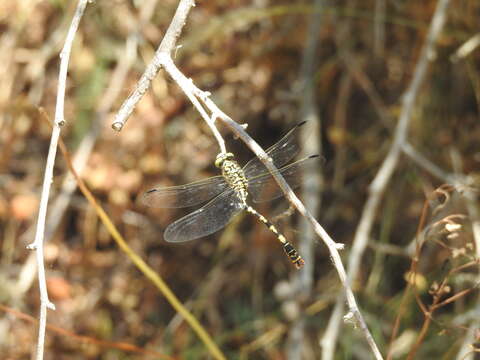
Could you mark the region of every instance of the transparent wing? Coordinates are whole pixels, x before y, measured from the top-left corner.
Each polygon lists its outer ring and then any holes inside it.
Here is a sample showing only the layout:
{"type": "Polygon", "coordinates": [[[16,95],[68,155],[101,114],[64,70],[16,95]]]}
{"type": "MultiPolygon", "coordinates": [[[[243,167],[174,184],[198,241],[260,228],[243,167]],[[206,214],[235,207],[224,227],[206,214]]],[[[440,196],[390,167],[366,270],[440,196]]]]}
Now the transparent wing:
{"type": "Polygon", "coordinates": [[[164,187],[154,188],[145,192],[142,198],[142,202],[147,206],[163,208],[178,208],[191,206],[206,202],[226,189],[228,185],[222,176],[215,176],[199,181],[184,185],[168,187],[164,187]]]}
{"type": "Polygon", "coordinates": [[[168,242],[185,242],[209,235],[225,227],[235,215],[239,213],[244,207],[234,190],[229,189],[217,197],[201,208],[193,212],[174,222],[167,227],[164,233],[164,239],[168,242]]]}
{"type": "MultiPolygon", "coordinates": [[[[291,160],[299,151],[299,147],[295,140],[295,133],[298,128],[305,124],[305,120],[290,130],[283,138],[266,150],[267,154],[273,159],[273,163],[278,169],[291,160]]],[[[259,159],[255,157],[248,162],[243,169],[247,178],[258,175],[267,171],[263,163],[259,159]]]]}
{"type": "MultiPolygon", "coordinates": [[[[278,198],[284,195],[270,172],[248,179],[248,191],[253,201],[257,203],[266,201],[278,198]]],[[[285,179],[292,189],[298,188],[302,183],[303,175],[308,167],[313,166],[318,166],[318,162],[320,158],[317,154],[309,157],[299,160],[278,170],[278,171],[285,179]]]]}

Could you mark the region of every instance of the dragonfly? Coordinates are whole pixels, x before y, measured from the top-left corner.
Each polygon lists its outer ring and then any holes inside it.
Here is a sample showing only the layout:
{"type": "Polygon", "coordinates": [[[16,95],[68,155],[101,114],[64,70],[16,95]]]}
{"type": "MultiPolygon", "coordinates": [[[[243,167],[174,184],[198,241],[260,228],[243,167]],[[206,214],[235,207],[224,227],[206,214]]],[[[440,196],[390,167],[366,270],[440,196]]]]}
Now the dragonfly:
{"type": "MultiPolygon", "coordinates": [[[[275,199],[284,195],[276,183],[272,175],[258,158],[251,159],[243,168],[235,161],[233,153],[221,153],[216,156],[215,165],[223,174],[184,185],[152,188],[144,193],[142,201],[147,206],[163,208],[180,208],[198,205],[209,201],[205,205],[168,225],[164,232],[164,239],[168,242],[177,243],[189,241],[201,238],[216,232],[225,227],[239,212],[246,211],[253,215],[269,229],[275,235],[282,246],[285,253],[296,268],[300,269],[305,262],[293,245],[277,229],[274,225],[250,205],[248,201],[250,196],[254,203],[259,203],[275,199]],[[274,188],[270,191],[264,190],[274,188]]],[[[297,188],[301,185],[303,173],[306,167],[311,165],[319,156],[313,155],[287,165],[299,152],[299,148],[295,140],[295,135],[298,129],[305,124],[305,121],[298,124],[266,151],[278,171],[292,188],[297,188]]]]}

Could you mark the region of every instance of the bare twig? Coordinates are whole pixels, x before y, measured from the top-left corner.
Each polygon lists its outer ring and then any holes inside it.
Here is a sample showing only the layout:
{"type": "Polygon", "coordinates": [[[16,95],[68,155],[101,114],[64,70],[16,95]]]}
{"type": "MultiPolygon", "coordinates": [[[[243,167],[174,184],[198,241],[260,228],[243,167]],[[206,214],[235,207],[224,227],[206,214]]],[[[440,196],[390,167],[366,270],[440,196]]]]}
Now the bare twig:
{"type": "Polygon", "coordinates": [[[338,250],[343,248],[343,244],[336,243],[316,220],[293,192],[285,180],[279,173],[266,153],[246,132],[243,126],[238,124],[216,106],[210,98],[210,94],[199,89],[177,69],[171,58],[170,54],[185,22],[186,17],[193,4],[192,0],[182,0],[164,39],[157,50],[156,54],[139,81],[136,88],[122,106],[118,113],[112,126],[115,130],[120,131],[133,110],[135,105],[147,90],[153,78],[161,67],[177,82],[210,127],[218,142],[221,152],[226,152],[223,140],[214,123],[218,118],[237,135],[255,154],[272,174],[289,201],[312,225],[316,234],[322,239],[328,248],[333,262],[346,293],[346,297],[350,311],[349,316],[354,317],[359,327],[362,331],[376,359],[383,359],[372,337],[358,308],[352,291],[347,281],[347,276],[340,257],[338,250]]]}
{"type": "MultiPolygon", "coordinates": [[[[123,52],[118,54],[119,61],[112,74],[109,84],[98,103],[94,118],[90,129],[87,134],[83,137],[74,155],[73,161],[74,167],[79,174],[82,173],[92,152],[103,123],[107,116],[113,104],[122,90],[122,86],[128,73],[136,58],[139,39],[138,33],[145,25],[153,14],[153,9],[158,0],[151,0],[142,2],[141,13],[136,32],[133,33],[127,38],[123,52]]],[[[62,183],[61,189],[51,207],[51,214],[47,223],[45,234],[47,240],[51,237],[63,217],[63,215],[70,202],[72,196],[77,187],[72,174],[68,173],[62,183]]],[[[30,230],[26,232],[25,237],[29,236],[30,230]]]]}
{"type": "Polygon", "coordinates": [[[226,151],[225,144],[221,135],[214,125],[216,118],[216,113],[208,115],[202,106],[196,94],[196,90],[191,81],[184,76],[174,65],[171,57],[171,53],[175,47],[177,39],[186,22],[186,18],[190,10],[194,5],[194,0],[181,0],[174,16],[161,43],[158,48],[153,59],[147,67],[134,90],[124,102],[115,117],[112,128],[117,131],[121,131],[127,120],[140,100],[148,89],[152,80],[157,74],[162,67],[177,83],[182,89],[210,127],[218,142],[222,153],[226,151]]]}
{"type": "Polygon", "coordinates": [[[480,33],[477,33],[477,34],[473,36],[458,48],[456,52],[450,58],[452,62],[457,62],[465,58],[473,52],[476,48],[480,46],[480,33]]]}
{"type": "Polygon", "coordinates": [[[343,317],[343,313],[344,309],[343,306],[335,306],[333,311],[330,316],[330,320],[320,341],[320,344],[322,348],[322,359],[329,360],[334,358],[336,342],[338,335],[340,331],[340,325],[342,321],[343,317]]]}
{"type": "MultiPolygon", "coordinates": [[[[201,102],[207,100],[210,93],[201,91],[193,84],[192,80],[185,77],[178,69],[173,62],[169,54],[165,53],[161,53],[161,62],[165,70],[177,83],[181,88],[211,129],[219,145],[221,153],[225,153],[226,151],[225,143],[220,133],[214,124],[217,117],[220,117],[220,113],[215,110],[211,111],[211,115],[208,114],[201,102]]],[[[206,105],[207,109],[209,104],[205,104],[206,105]]]]}
{"type": "Polygon", "coordinates": [[[36,353],[36,360],[43,360],[45,331],[47,314],[47,308],[54,310],[55,306],[49,299],[46,285],[43,252],[43,247],[45,224],[50,187],[53,181],[53,170],[56,154],[58,141],[61,129],[65,122],[64,117],[64,101],[68,64],[73,40],[77,31],[79,23],[87,4],[87,0],[79,0],[78,5],[67,35],[64,46],[60,54],[61,58],[57,93],[57,99],[55,115],[55,122],[53,127],[45,171],[40,204],[37,224],[37,228],[34,242],[27,246],[27,248],[36,250],[36,254],[40,294],[40,311],[38,339],[36,353]]]}
{"type": "MultiPolygon", "coordinates": [[[[310,222],[313,227],[315,232],[324,242],[329,250],[331,258],[339,276],[345,291],[348,305],[349,305],[350,315],[355,318],[359,327],[363,333],[373,353],[377,359],[383,359],[357,306],[353,293],[347,282],[346,273],[341,260],[338,250],[343,248],[343,244],[336,243],[316,220],[312,214],[308,211],[291,189],[285,179],[281,176],[269,157],[266,153],[246,132],[243,126],[237,123],[219,109],[213,101],[209,98],[209,94],[198,89],[194,92],[198,98],[202,100],[205,107],[228,127],[237,136],[247,145],[262,162],[275,179],[289,201],[300,213],[304,217],[310,222]]],[[[172,62],[171,66],[175,66],[172,62]]]]}
{"type": "MultiPolygon", "coordinates": [[[[413,78],[402,99],[402,108],[398,123],[396,128],[392,145],[382,165],[369,188],[369,197],[364,207],[360,221],[354,238],[352,250],[349,257],[348,274],[348,281],[351,282],[357,275],[363,254],[367,246],[370,233],[375,216],[382,197],[397,165],[402,151],[402,146],[406,141],[408,129],[411,120],[414,107],[420,88],[426,76],[428,66],[430,61],[434,59],[436,41],[442,29],[446,19],[446,11],[450,0],[439,0],[429,28],[425,44],[422,50],[414,72],[413,78]]],[[[339,317],[332,317],[329,326],[339,326],[339,317]]],[[[343,309],[343,299],[340,298],[336,304],[336,309],[343,309]]]]}
{"type": "Polygon", "coordinates": [[[227,126],[237,136],[246,144],[263,163],[280,187],[291,204],[298,210],[301,215],[309,221],[317,235],[321,238],[328,248],[332,261],[336,269],[345,291],[347,302],[349,306],[349,316],[355,318],[358,326],[363,333],[376,359],[382,359],[380,352],[370,333],[366,324],[358,308],[352,291],[347,281],[347,277],[338,250],[343,248],[343,244],[335,242],[305,207],[291,189],[288,184],[278,171],[267,154],[246,132],[243,126],[237,123],[218,108],[209,97],[209,93],[203,93],[199,88],[196,92],[198,97],[202,99],[206,108],[227,126]]]}
{"type": "Polygon", "coordinates": [[[454,179],[452,175],[447,173],[443,170],[430,161],[413,147],[410,143],[406,142],[402,146],[402,151],[416,163],[422,168],[424,169],[434,176],[446,183],[453,183],[454,179]]]}
{"type": "MultiPolygon", "coordinates": [[[[127,40],[125,51],[125,55],[120,57],[120,61],[114,71],[109,86],[101,99],[90,129],[88,133],[84,136],[75,153],[73,159],[74,166],[78,173],[82,173],[93,149],[100,131],[101,125],[118,94],[122,88],[120,84],[122,84],[126,76],[128,68],[132,65],[134,57],[136,53],[136,36],[134,35],[127,40]]],[[[49,216],[45,226],[44,238],[46,242],[52,237],[63,218],[65,211],[69,205],[73,194],[78,187],[71,173],[68,173],[62,182],[57,196],[53,201],[49,211],[49,216]]],[[[23,278],[22,285],[18,288],[17,295],[21,296],[30,288],[30,284],[24,282],[26,277],[19,276],[19,284],[23,278]]],[[[29,239],[34,235],[35,229],[33,225],[20,237],[23,239],[29,239]]],[[[45,111],[40,107],[41,114],[45,111]]],[[[29,276],[35,276],[35,271],[29,276]]]]}
{"type": "MultiPolygon", "coordinates": [[[[416,66],[414,75],[412,81],[403,98],[402,105],[402,110],[396,130],[393,143],[385,160],[370,187],[370,196],[365,207],[354,242],[359,244],[354,244],[354,250],[359,251],[364,248],[363,244],[367,242],[373,219],[381,197],[389,181],[398,162],[402,147],[407,143],[406,139],[408,128],[416,99],[422,83],[425,78],[429,62],[434,59],[435,47],[436,41],[446,19],[446,10],[450,0],[440,0],[437,5],[430,27],[426,42],[416,66]]],[[[361,256],[357,256],[352,254],[351,263],[349,267],[349,275],[352,279],[356,274],[361,256]]],[[[357,254],[361,255],[361,251],[357,254]]]]}
{"type": "Polygon", "coordinates": [[[144,73],[138,82],[135,89],[123,103],[112,124],[112,128],[117,131],[121,131],[128,118],[132,113],[137,103],[138,103],[150,86],[152,79],[156,76],[162,65],[161,59],[164,59],[164,54],[170,55],[176,45],[176,41],[182,30],[189,12],[194,5],[194,0],[181,0],[175,14],[159,47],[153,59],[147,67],[144,73]]]}

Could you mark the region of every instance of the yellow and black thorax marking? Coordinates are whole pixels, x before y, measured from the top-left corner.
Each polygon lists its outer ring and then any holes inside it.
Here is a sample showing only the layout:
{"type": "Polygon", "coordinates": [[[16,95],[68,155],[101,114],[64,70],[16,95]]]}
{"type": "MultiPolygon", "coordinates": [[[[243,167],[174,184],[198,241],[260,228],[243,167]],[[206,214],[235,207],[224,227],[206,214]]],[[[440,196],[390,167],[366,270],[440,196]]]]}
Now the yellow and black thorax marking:
{"type": "Polygon", "coordinates": [[[237,194],[242,202],[246,205],[246,201],[248,193],[248,181],[245,176],[244,172],[238,163],[234,159],[233,161],[234,155],[231,153],[220,153],[217,157],[215,162],[215,166],[222,169],[222,174],[226,181],[229,185],[237,194]]]}

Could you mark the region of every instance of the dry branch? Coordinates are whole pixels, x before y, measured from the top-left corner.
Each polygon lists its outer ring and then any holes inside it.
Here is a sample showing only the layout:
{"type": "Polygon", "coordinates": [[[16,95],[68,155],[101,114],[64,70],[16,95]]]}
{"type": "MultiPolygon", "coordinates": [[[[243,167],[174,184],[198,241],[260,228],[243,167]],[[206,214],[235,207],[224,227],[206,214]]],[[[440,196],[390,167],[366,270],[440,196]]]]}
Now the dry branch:
{"type": "MultiPolygon", "coordinates": [[[[402,152],[402,146],[406,143],[407,139],[408,130],[415,104],[421,87],[426,77],[429,63],[434,59],[435,49],[437,40],[446,21],[447,9],[449,4],[449,0],[439,0],[429,28],[426,40],[416,65],[412,80],[405,92],[402,99],[402,107],[390,149],[386,157],[369,188],[369,196],[363,209],[361,217],[353,242],[352,249],[349,256],[348,269],[348,282],[350,283],[357,277],[364,252],[367,247],[371,231],[376,214],[382,198],[397,166],[402,152]]],[[[341,296],[336,304],[334,314],[330,319],[329,328],[333,329],[341,327],[339,313],[343,313],[343,299],[341,296]]],[[[337,335],[333,337],[329,336],[329,341],[335,343],[337,335]]],[[[338,330],[334,332],[338,334],[338,330]]]]}
{"type": "Polygon", "coordinates": [[[36,230],[35,238],[34,242],[27,246],[27,249],[36,250],[36,254],[40,294],[40,311],[38,341],[36,351],[36,360],[42,360],[44,353],[45,330],[47,317],[47,308],[54,310],[56,306],[49,300],[47,289],[45,275],[43,248],[47,208],[51,185],[53,181],[53,170],[61,128],[65,124],[64,113],[64,105],[67,74],[69,59],[74,38],[88,1],[86,0],[79,0],[78,4],[67,35],[64,46],[60,54],[60,65],[54,126],[53,127],[45,171],[36,230]]]}

